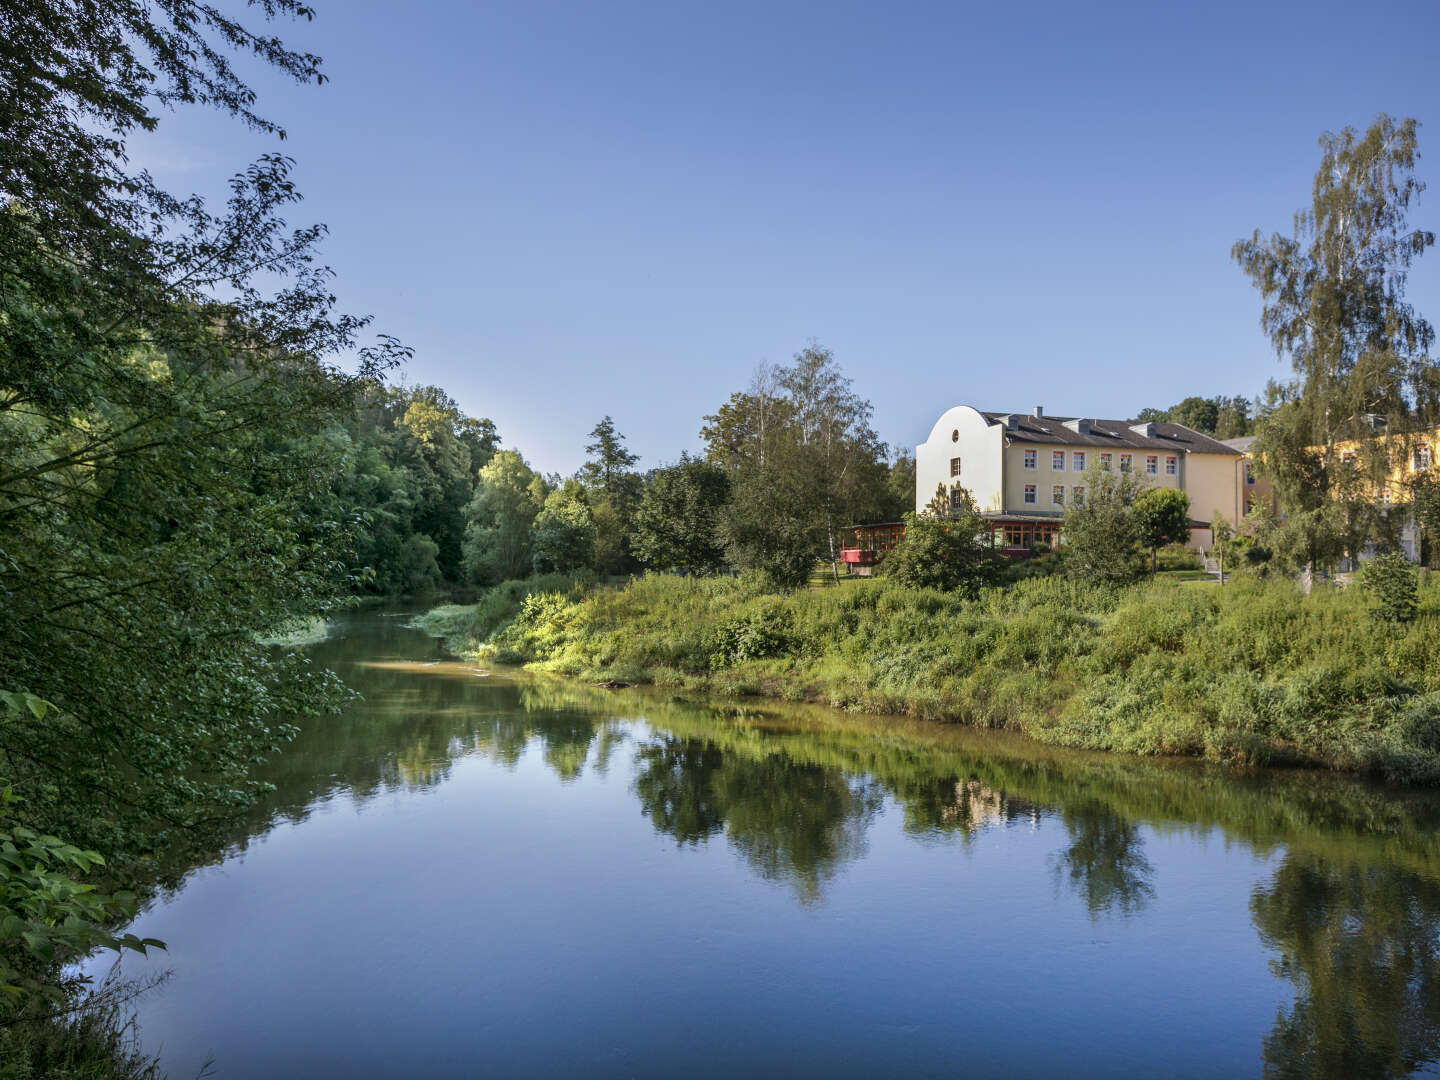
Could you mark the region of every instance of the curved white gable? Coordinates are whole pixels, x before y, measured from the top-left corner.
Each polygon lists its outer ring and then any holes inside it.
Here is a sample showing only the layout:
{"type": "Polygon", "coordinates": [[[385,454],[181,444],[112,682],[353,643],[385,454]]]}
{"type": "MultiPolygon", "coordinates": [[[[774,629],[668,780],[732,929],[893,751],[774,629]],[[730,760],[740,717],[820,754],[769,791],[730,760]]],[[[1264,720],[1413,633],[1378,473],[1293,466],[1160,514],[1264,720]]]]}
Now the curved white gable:
{"type": "Polygon", "coordinates": [[[977,409],[967,405],[957,405],[945,411],[935,423],[926,442],[916,447],[916,513],[924,510],[934,496],[938,485],[944,485],[947,489],[957,482],[970,491],[980,509],[1002,509],[1004,426],[987,420],[977,409]],[[959,476],[952,475],[951,462],[958,457],[960,463],[959,476]]]}

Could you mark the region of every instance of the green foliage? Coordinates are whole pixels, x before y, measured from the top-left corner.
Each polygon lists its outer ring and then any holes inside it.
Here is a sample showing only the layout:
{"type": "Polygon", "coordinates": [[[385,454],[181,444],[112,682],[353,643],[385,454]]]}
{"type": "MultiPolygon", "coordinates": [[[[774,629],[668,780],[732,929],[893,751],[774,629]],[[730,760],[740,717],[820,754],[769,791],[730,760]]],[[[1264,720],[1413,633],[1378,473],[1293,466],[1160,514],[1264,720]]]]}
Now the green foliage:
{"type": "Polygon", "coordinates": [[[572,483],[550,494],[535,519],[532,535],[532,560],[534,572],[538,574],[563,573],[591,567],[594,563],[596,539],[595,521],[582,489],[572,483]]]}
{"type": "Polygon", "coordinates": [[[729,478],[721,467],[683,454],[676,465],[659,468],[652,473],[634,517],[634,552],[641,562],[654,569],[703,574],[717,572],[724,566],[724,551],[720,530],[721,516],[730,492],[729,478]]]}
{"type": "Polygon", "coordinates": [[[1440,371],[1428,355],[1434,331],[1403,297],[1410,264],[1434,243],[1433,233],[1409,228],[1406,212],[1425,185],[1415,179],[1418,124],[1381,114],[1362,135],[1352,128],[1320,137],[1321,163],[1315,181],[1311,208],[1296,214],[1294,235],[1253,236],[1234,245],[1232,255],[1265,299],[1261,322],[1278,355],[1291,361],[1294,380],[1268,388],[1265,421],[1251,450],[1274,487],[1287,521],[1295,523],[1281,548],[1294,547],[1307,567],[1359,552],[1377,520],[1367,505],[1384,483],[1390,466],[1373,422],[1377,413],[1394,425],[1411,421],[1432,425],[1440,411],[1440,371]],[[1351,462],[1341,456],[1344,442],[1360,449],[1351,462]]]}
{"type": "Polygon", "coordinates": [[[466,527],[463,554],[466,576],[473,583],[487,585],[528,575],[533,565],[532,528],[548,493],[544,480],[529,467],[517,451],[499,451],[479,472],[474,496],[465,509],[466,527]]]}
{"type": "Polygon", "coordinates": [[[747,611],[714,627],[710,636],[710,668],[717,670],[754,660],[783,656],[793,650],[797,639],[793,631],[793,618],[791,612],[776,603],[767,607],[747,611]]]}
{"type": "Polygon", "coordinates": [[[1184,544],[1190,537],[1189,498],[1184,492],[1174,488],[1150,488],[1138,493],[1131,507],[1132,523],[1136,538],[1141,546],[1152,551],[1152,571],[1155,567],[1159,548],[1171,544],[1184,544]]]}
{"type": "Polygon", "coordinates": [[[1165,422],[1179,424],[1221,440],[1243,437],[1253,433],[1254,421],[1251,416],[1251,400],[1242,396],[1229,397],[1218,395],[1210,398],[1191,396],[1165,410],[1150,408],[1142,409],[1136,418],[1140,421],[1165,422]]]}
{"type": "Polygon", "coordinates": [[[1433,472],[1422,474],[1421,478],[1412,484],[1411,503],[1416,522],[1420,529],[1422,540],[1429,556],[1428,562],[1432,569],[1440,565],[1440,480],[1433,472]]]}
{"type": "Polygon", "coordinates": [[[1092,584],[1117,584],[1132,580],[1140,571],[1137,550],[1141,540],[1132,511],[1132,505],[1145,487],[1143,483],[1134,473],[1110,471],[1094,466],[1086,474],[1086,497],[1083,503],[1073,503],[1066,508],[1062,533],[1070,572],[1092,584]]]}
{"type": "Polygon", "coordinates": [[[1432,706],[1440,689],[1429,642],[1440,625],[1440,582],[1423,586],[1416,620],[1394,627],[1369,620],[1362,590],[1319,590],[1307,598],[1287,580],[1238,579],[1222,589],[1161,579],[1119,589],[1062,576],[1037,577],[967,596],[899,585],[892,577],[849,583],[846,588],[775,593],[764,577],[684,578],[651,574],[620,587],[570,587],[469,645],[468,649],[587,679],[653,680],[720,694],[756,694],[817,701],[847,709],[1015,728],[1044,741],[1085,748],[1203,756],[1226,761],[1305,761],[1379,772],[1397,779],[1440,784],[1440,712],[1432,706]]]}
{"type": "Polygon", "coordinates": [[[595,551],[593,557],[595,568],[603,574],[618,574],[632,572],[637,566],[633,548],[635,515],[646,484],[632,468],[639,458],[625,447],[625,439],[616,429],[612,419],[608,415],[589,433],[593,441],[585,446],[589,457],[576,477],[585,490],[596,531],[595,551]]]}
{"type": "Polygon", "coordinates": [[[882,573],[902,585],[914,588],[933,588],[947,591],[958,590],[973,594],[982,586],[994,582],[998,570],[997,557],[991,545],[988,525],[981,517],[969,492],[957,486],[956,495],[949,500],[944,517],[930,510],[920,516],[908,511],[904,516],[906,531],[901,543],[883,559],[882,573]]]}
{"type": "Polygon", "coordinates": [[[1415,620],[1418,604],[1418,573],[1414,566],[1399,552],[1387,552],[1364,563],[1359,574],[1362,586],[1370,597],[1375,618],[1391,622],[1409,622],[1415,620]]]}
{"type": "Polygon", "coordinates": [[[625,437],[618,432],[611,417],[607,414],[590,433],[592,440],[585,448],[589,456],[578,477],[589,491],[602,493],[613,498],[623,498],[639,486],[626,481],[638,480],[631,469],[640,459],[625,446],[625,437]]]}
{"type": "Polygon", "coordinates": [[[701,433],[707,444],[707,460],[725,469],[732,482],[732,496],[721,522],[729,561],[738,568],[763,570],[777,584],[792,588],[805,582],[816,560],[827,558],[837,581],[842,530],[853,523],[871,519],[895,508],[886,448],[870,426],[871,404],[857,396],[828,349],[813,344],[795,355],[790,367],[761,367],[747,391],[734,394],[707,422],[701,433]]]}

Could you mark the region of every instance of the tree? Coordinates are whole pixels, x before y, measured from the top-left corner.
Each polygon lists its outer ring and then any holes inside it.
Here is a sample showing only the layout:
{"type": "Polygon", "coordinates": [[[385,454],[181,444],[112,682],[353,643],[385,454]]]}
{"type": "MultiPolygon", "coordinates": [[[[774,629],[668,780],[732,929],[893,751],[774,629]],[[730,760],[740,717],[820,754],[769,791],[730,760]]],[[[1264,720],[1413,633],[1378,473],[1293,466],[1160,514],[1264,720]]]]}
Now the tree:
{"type": "Polygon", "coordinates": [[[1440,396],[1440,376],[1428,357],[1434,331],[1404,298],[1409,265],[1435,242],[1433,233],[1408,227],[1408,205],[1425,187],[1414,178],[1418,125],[1413,119],[1395,120],[1382,113],[1363,135],[1350,128],[1323,135],[1311,207],[1296,214],[1294,236],[1255,234],[1235,244],[1231,253],[1264,298],[1261,324],[1280,358],[1290,358],[1294,379],[1271,387],[1267,420],[1252,450],[1265,474],[1270,477],[1288,519],[1305,517],[1306,572],[1346,542],[1327,528],[1334,517],[1323,512],[1340,483],[1340,443],[1359,447],[1354,464],[1374,491],[1383,484],[1389,461],[1376,435],[1376,417],[1434,423],[1440,396]]]}
{"type": "Polygon", "coordinates": [[[591,432],[592,442],[585,446],[589,457],[577,476],[586,490],[588,503],[596,526],[595,568],[603,573],[614,574],[631,572],[637,567],[632,548],[633,517],[644,487],[643,480],[631,468],[640,459],[625,447],[625,439],[616,429],[612,419],[607,414],[591,432]]]}
{"type": "Polygon", "coordinates": [[[971,594],[994,579],[997,557],[989,540],[989,527],[982,517],[969,491],[957,484],[943,500],[937,497],[923,513],[906,512],[905,517],[906,531],[900,544],[886,555],[881,565],[882,573],[903,585],[916,588],[934,588],[971,594]]]}
{"type": "Polygon", "coordinates": [[[701,433],[707,444],[707,459],[727,469],[734,494],[725,516],[735,564],[763,566],[778,581],[803,581],[809,574],[798,567],[827,555],[837,581],[841,529],[857,520],[870,519],[887,508],[887,449],[870,427],[871,405],[856,395],[829,351],[813,344],[795,356],[790,367],[761,366],[747,391],[736,394],[708,420],[701,433]]]}
{"type": "Polygon", "coordinates": [[[532,533],[533,554],[532,561],[534,572],[538,574],[565,572],[591,567],[595,554],[596,532],[594,520],[581,488],[572,481],[548,496],[540,513],[536,516],[532,533]]]}
{"type": "Polygon", "coordinates": [[[464,564],[467,578],[476,584],[491,585],[507,580],[528,576],[533,566],[532,528],[545,502],[547,490],[544,480],[529,467],[517,451],[499,451],[480,472],[474,496],[464,512],[467,520],[463,550],[464,564]]]}
{"type": "Polygon", "coordinates": [[[1152,554],[1152,573],[1157,569],[1158,547],[1188,541],[1190,535],[1189,500],[1185,493],[1175,488],[1149,488],[1136,497],[1131,509],[1133,525],[1136,537],[1141,546],[1150,549],[1152,554]]]}
{"type": "Polygon", "coordinates": [[[730,479],[720,467],[682,453],[680,462],[654,471],[634,516],[634,552],[645,565],[658,569],[693,574],[715,573],[724,566],[724,547],[720,531],[721,515],[730,493],[730,479]]]}
{"type": "Polygon", "coordinates": [[[622,494],[623,480],[633,475],[631,468],[639,461],[639,457],[625,447],[625,437],[618,432],[611,417],[607,415],[589,432],[593,441],[584,447],[589,457],[580,472],[580,479],[587,489],[615,497],[622,494]]]}
{"type": "Polygon", "coordinates": [[[772,455],[771,467],[743,470],[731,481],[731,495],[723,510],[720,530],[727,562],[739,570],[760,570],[779,588],[796,588],[807,583],[825,541],[814,511],[813,494],[800,470],[783,467],[782,459],[772,455]]]}
{"type": "Polygon", "coordinates": [[[1411,499],[1415,520],[1420,530],[1420,540],[1427,556],[1428,565],[1432,568],[1440,566],[1440,480],[1432,473],[1425,473],[1419,480],[1412,484],[1411,499]]]}
{"type": "Polygon", "coordinates": [[[1191,396],[1165,410],[1150,408],[1141,409],[1136,420],[1180,424],[1221,440],[1242,437],[1252,433],[1253,425],[1250,415],[1251,402],[1243,396],[1229,397],[1219,395],[1209,398],[1191,396]]]}
{"type": "Polygon", "coordinates": [[[1070,570],[1085,580],[1097,584],[1117,584],[1132,580],[1139,570],[1137,551],[1139,540],[1130,508],[1143,487],[1143,482],[1133,473],[1112,471],[1093,466],[1086,474],[1086,497],[1083,503],[1070,505],[1065,511],[1062,534],[1070,570]]]}
{"type": "Polygon", "coordinates": [[[891,460],[885,488],[883,505],[877,515],[886,520],[900,520],[905,513],[914,511],[916,492],[916,481],[915,460],[913,454],[903,449],[898,449],[891,460]]]}

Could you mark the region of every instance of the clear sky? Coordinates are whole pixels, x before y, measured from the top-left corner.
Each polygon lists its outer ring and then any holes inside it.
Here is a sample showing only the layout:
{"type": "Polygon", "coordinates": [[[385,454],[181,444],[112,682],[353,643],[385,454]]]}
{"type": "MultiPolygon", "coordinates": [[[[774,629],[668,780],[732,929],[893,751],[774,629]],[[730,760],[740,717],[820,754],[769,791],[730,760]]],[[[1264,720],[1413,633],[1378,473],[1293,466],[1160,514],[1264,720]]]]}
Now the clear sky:
{"type": "MultiPolygon", "coordinates": [[[[260,93],[260,110],[290,130],[283,148],[212,112],[166,114],[158,134],[132,146],[134,158],[173,188],[211,192],[258,153],[279,148],[295,156],[306,201],[292,219],[325,221],[341,300],[417,349],[405,379],[444,386],[470,414],[494,418],[504,441],[546,471],[572,472],[582,461],[586,432],[607,412],[648,467],[696,447],[701,418],[747,382],[758,360],[784,361],[813,338],[831,349],[874,409],[881,438],[912,448],[949,405],[1120,418],[1194,394],[1255,394],[1282,369],[1258,329],[1259,297],[1228,257],[1231,244],[1255,228],[1286,231],[1310,193],[1321,131],[1366,126],[1379,111],[1421,120],[1421,179],[1440,180],[1440,68],[1431,60],[1440,25],[1437,3],[856,3],[598,3],[318,0],[314,22],[278,25],[288,42],[324,55],[329,84],[299,87],[243,64],[260,93]]],[[[1410,299],[1440,322],[1440,252],[1412,274],[1410,299]]],[[[1438,186],[1412,214],[1412,223],[1436,229],[1438,186]]]]}

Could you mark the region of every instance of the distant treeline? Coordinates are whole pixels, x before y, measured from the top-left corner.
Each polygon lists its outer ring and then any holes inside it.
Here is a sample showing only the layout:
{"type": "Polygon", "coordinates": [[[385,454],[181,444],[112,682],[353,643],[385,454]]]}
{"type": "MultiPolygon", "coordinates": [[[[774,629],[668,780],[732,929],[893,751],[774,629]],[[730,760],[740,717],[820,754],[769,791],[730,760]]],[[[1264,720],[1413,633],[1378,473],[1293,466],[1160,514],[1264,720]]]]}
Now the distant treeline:
{"type": "Polygon", "coordinates": [[[350,556],[355,588],[378,594],[425,593],[447,584],[489,585],[528,574],[588,570],[609,576],[650,568],[702,573],[730,568],[763,570],[782,585],[802,582],[820,559],[837,560],[845,527],[859,520],[893,520],[914,506],[914,460],[903,451],[892,455],[870,426],[871,405],[856,395],[830,352],[814,344],[796,355],[791,366],[762,368],[746,390],[735,393],[705,420],[703,457],[689,456],[643,471],[609,415],[591,429],[586,461],[574,476],[540,475],[515,449],[503,449],[492,421],[467,417],[445,392],[435,387],[391,388],[377,382],[366,390],[354,412],[333,430],[344,462],[332,486],[338,509],[355,523],[350,556]]]}

